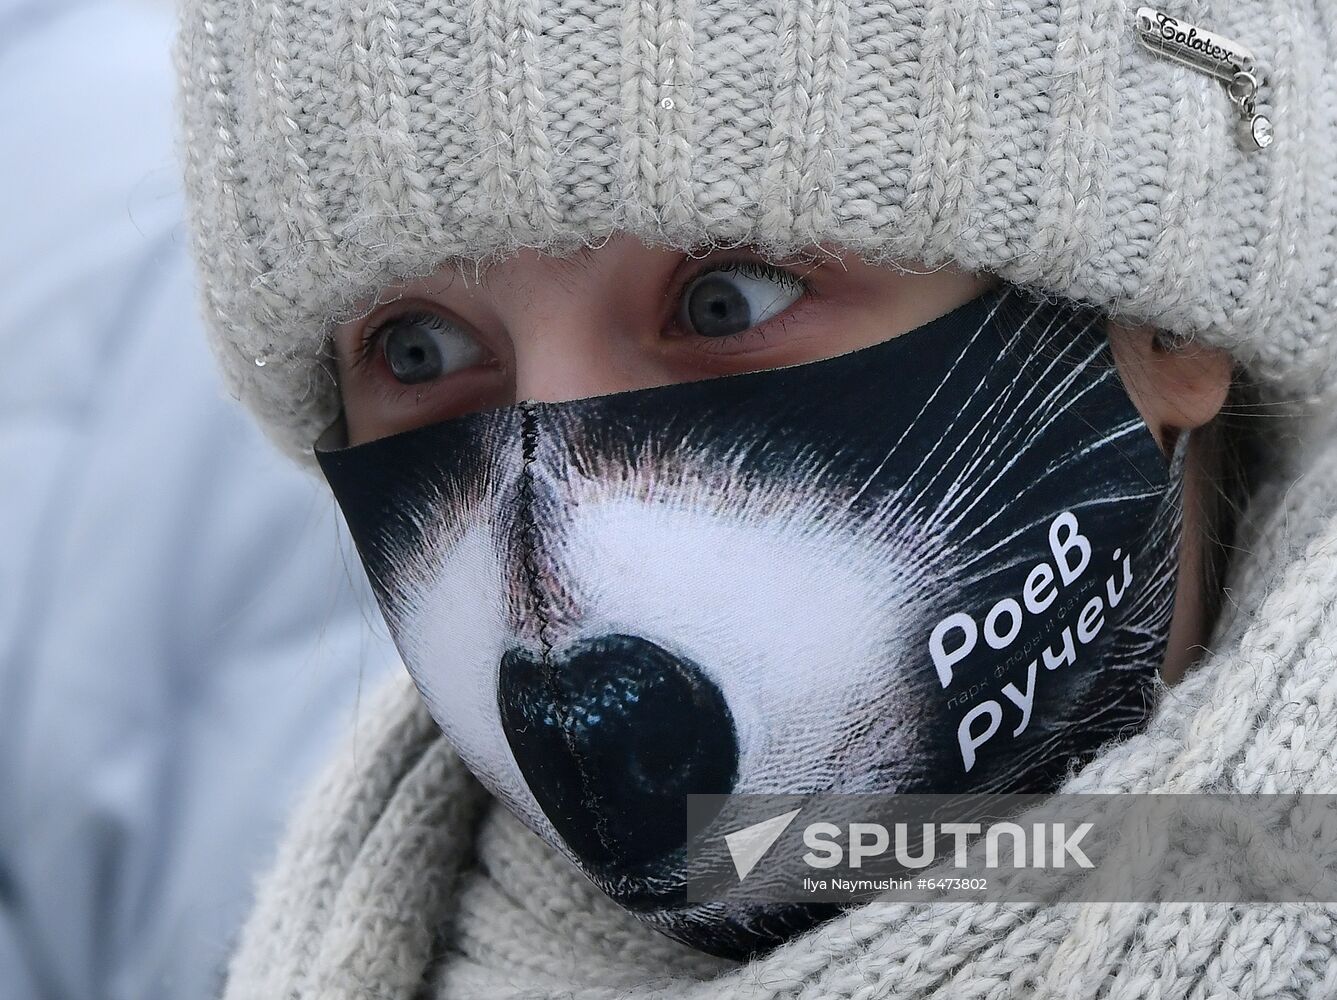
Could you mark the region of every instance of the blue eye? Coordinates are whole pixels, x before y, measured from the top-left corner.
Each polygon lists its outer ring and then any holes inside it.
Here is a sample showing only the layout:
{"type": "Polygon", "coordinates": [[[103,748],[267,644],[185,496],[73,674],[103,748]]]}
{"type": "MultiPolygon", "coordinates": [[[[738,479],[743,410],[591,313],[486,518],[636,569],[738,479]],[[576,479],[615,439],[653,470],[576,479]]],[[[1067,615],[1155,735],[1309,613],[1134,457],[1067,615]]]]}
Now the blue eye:
{"type": "Polygon", "coordinates": [[[434,380],[483,362],[488,355],[475,339],[452,325],[437,313],[421,310],[399,314],[378,325],[370,335],[380,341],[381,351],[392,376],[402,384],[418,384],[434,380]]]}
{"type": "Polygon", "coordinates": [[[743,261],[709,269],[692,280],[684,290],[680,318],[683,328],[703,337],[718,338],[736,335],[765,322],[788,308],[804,294],[805,286],[801,280],[785,270],[761,263],[743,261]]]}

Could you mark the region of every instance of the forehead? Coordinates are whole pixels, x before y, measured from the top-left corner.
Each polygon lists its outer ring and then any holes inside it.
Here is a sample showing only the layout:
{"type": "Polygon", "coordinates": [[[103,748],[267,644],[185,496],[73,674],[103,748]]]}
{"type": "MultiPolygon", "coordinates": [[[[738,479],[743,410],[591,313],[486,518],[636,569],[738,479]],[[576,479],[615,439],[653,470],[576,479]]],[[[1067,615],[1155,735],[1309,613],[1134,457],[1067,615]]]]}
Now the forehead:
{"type": "Polygon", "coordinates": [[[627,233],[616,233],[602,244],[595,246],[584,246],[562,253],[556,251],[524,247],[496,260],[459,257],[444,259],[430,275],[389,285],[380,292],[373,306],[407,296],[436,294],[448,290],[499,290],[506,281],[520,273],[538,269],[558,280],[570,279],[595,266],[602,260],[609,260],[634,252],[645,254],[666,252],[653,250],[627,233]]]}
{"type": "Polygon", "coordinates": [[[449,290],[454,296],[471,297],[481,291],[490,295],[517,286],[516,278],[525,273],[540,270],[560,282],[564,282],[597,265],[601,259],[608,260],[638,251],[643,254],[664,252],[651,250],[630,234],[618,233],[602,244],[595,246],[583,246],[564,254],[527,247],[495,260],[460,257],[448,258],[440,262],[431,274],[391,283],[381,288],[351,315],[347,315],[334,327],[333,335],[336,345],[362,325],[369,316],[384,306],[407,299],[440,297],[449,290]]]}
{"type": "MultiPolygon", "coordinates": [[[[753,246],[730,244],[717,247],[708,243],[687,248],[650,245],[628,231],[618,230],[608,234],[602,243],[561,251],[547,248],[521,247],[495,259],[458,257],[444,259],[430,275],[387,285],[370,304],[370,308],[411,295],[431,296],[449,290],[458,293],[480,289],[489,293],[507,290],[538,273],[564,284],[595,268],[612,272],[613,267],[641,269],[686,255],[694,260],[706,257],[716,250],[742,249],[752,256],[753,246]]],[[[832,266],[849,273],[872,269],[861,257],[830,241],[824,241],[779,257],[757,254],[778,265],[793,265],[825,270],[832,266]]],[[[901,270],[895,263],[888,264],[890,271],[901,270]]]]}
{"type": "Polygon", "coordinates": [[[470,275],[470,280],[479,287],[491,290],[499,277],[514,273],[518,269],[539,268],[557,278],[570,278],[592,267],[606,254],[628,251],[625,240],[611,241],[596,247],[584,246],[565,254],[525,247],[503,259],[488,263],[461,260],[448,264],[457,274],[462,271],[470,275]]]}

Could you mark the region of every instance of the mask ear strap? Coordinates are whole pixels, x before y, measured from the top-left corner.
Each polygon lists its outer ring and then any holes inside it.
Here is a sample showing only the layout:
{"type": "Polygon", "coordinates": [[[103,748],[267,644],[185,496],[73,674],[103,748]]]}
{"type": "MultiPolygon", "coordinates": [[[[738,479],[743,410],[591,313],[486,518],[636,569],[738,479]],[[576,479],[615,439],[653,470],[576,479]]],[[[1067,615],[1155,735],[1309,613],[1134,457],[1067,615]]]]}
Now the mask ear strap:
{"type": "Polygon", "coordinates": [[[1167,515],[1171,520],[1169,530],[1176,535],[1182,531],[1183,515],[1184,489],[1188,455],[1193,429],[1187,429],[1176,435],[1176,441],[1167,459],[1167,484],[1165,493],[1159,505],[1158,521],[1167,515]]]}
{"type": "Polygon", "coordinates": [[[1175,443],[1167,460],[1168,464],[1168,472],[1172,481],[1182,481],[1186,469],[1188,449],[1195,430],[1191,428],[1184,430],[1177,434],[1175,443]]]}
{"type": "Polygon", "coordinates": [[[314,452],[326,452],[339,450],[348,447],[348,436],[345,412],[341,409],[337,417],[318,437],[313,447],[314,452]]]}

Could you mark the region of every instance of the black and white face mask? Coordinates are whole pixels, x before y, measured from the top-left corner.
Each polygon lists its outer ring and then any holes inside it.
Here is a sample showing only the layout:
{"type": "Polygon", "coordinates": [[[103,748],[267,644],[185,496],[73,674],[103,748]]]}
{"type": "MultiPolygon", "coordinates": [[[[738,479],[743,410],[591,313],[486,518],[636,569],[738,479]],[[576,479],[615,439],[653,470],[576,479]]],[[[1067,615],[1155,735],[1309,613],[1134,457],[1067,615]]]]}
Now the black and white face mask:
{"type": "Polygon", "coordinates": [[[530,402],[460,417],[347,448],[336,424],[316,452],[345,515],[395,641],[430,710],[467,765],[490,791],[609,894],[661,929],[704,950],[739,956],[771,946],[813,920],[733,920],[727,907],[695,908],[682,904],[686,793],[1053,791],[1073,763],[1145,721],[1150,685],[1164,656],[1177,567],[1179,480],[1122,386],[1099,314],[1004,287],[916,330],[874,346],[814,363],[557,403],[530,402]]]}

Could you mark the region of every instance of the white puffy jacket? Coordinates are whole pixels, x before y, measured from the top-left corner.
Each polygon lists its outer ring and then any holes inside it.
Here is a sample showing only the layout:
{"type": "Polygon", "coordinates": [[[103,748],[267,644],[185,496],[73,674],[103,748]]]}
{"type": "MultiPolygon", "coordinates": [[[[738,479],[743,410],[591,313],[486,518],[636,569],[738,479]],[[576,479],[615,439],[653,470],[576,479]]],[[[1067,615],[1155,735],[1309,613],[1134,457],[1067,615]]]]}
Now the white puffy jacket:
{"type": "Polygon", "coordinates": [[[14,1000],[198,1000],[216,994],[226,956],[292,797],[355,711],[360,671],[369,685],[398,663],[381,630],[369,637],[365,619],[378,621],[350,547],[333,543],[339,530],[326,492],[271,452],[217,382],[198,323],[172,144],[171,12],[166,3],[0,0],[0,999],[14,1000]]]}

